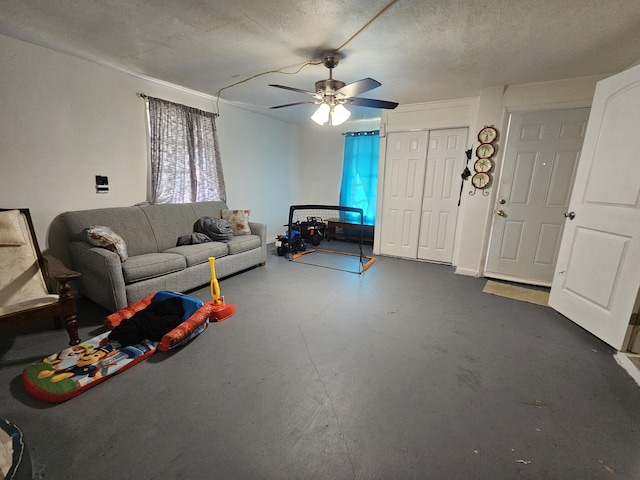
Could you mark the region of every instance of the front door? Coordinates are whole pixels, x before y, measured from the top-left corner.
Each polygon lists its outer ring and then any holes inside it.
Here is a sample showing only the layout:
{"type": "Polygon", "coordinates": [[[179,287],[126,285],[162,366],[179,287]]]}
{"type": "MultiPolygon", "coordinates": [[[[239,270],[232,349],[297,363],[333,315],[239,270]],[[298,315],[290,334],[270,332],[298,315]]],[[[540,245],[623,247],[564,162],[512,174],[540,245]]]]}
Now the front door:
{"type": "Polygon", "coordinates": [[[485,276],[547,286],[551,284],[564,227],[564,213],[567,209],[586,129],[589,112],[588,108],[553,111],[523,112],[512,114],[494,213],[485,276]]]}
{"type": "Polygon", "coordinates": [[[615,348],[621,350],[640,286],[640,136],[637,129],[640,124],[640,65],[622,73],[599,82],[597,86],[567,219],[551,290],[549,305],[615,348]]]}

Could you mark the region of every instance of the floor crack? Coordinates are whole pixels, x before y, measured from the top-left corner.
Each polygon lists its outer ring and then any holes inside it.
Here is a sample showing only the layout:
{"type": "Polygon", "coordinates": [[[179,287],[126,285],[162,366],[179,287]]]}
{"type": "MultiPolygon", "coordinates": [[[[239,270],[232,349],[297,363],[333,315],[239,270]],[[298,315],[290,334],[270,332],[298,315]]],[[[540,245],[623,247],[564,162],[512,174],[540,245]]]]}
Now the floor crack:
{"type": "Polygon", "coordinates": [[[345,446],[348,460],[352,470],[354,480],[356,479],[356,474],[354,465],[351,458],[349,447],[338,416],[332,399],[328,392],[327,387],[321,376],[318,368],[311,355],[308,343],[300,325],[298,325],[302,338],[304,342],[309,359],[315,370],[319,381],[322,384],[325,395],[331,406],[340,434],[345,446]]]}

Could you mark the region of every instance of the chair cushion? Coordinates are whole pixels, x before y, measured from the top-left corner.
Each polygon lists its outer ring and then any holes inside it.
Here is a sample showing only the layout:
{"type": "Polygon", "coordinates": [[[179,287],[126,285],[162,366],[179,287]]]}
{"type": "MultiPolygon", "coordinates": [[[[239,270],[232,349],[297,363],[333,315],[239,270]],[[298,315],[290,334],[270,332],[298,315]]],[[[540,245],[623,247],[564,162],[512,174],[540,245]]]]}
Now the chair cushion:
{"type": "Polygon", "coordinates": [[[21,214],[18,218],[22,235],[25,240],[25,244],[0,246],[0,314],[6,314],[9,310],[14,311],[12,306],[24,302],[36,301],[41,298],[47,299],[50,294],[39,267],[37,253],[35,247],[31,241],[31,237],[25,216],[21,214]]]}
{"type": "Polygon", "coordinates": [[[20,211],[18,210],[0,211],[0,246],[16,246],[23,245],[26,241],[21,228],[20,219],[20,211]]]}
{"type": "Polygon", "coordinates": [[[45,296],[39,296],[35,298],[22,298],[19,302],[8,304],[0,304],[0,316],[11,314],[16,312],[20,312],[48,305],[52,305],[58,302],[60,296],[56,294],[49,294],[45,296]]]}
{"type": "Polygon", "coordinates": [[[127,262],[122,263],[122,268],[125,281],[127,284],[171,273],[182,270],[186,268],[186,260],[184,256],[174,253],[152,253],[129,257],[127,262]]]}

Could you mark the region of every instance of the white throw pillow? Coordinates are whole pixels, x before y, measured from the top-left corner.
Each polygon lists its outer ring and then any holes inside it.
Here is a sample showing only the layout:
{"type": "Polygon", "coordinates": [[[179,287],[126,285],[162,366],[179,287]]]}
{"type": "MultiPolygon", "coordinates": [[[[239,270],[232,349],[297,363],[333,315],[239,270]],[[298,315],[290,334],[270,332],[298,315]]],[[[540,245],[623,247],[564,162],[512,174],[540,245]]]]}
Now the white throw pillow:
{"type": "Polygon", "coordinates": [[[252,233],[249,226],[249,220],[250,210],[221,210],[222,219],[226,220],[232,227],[234,235],[247,235],[252,233]]]}

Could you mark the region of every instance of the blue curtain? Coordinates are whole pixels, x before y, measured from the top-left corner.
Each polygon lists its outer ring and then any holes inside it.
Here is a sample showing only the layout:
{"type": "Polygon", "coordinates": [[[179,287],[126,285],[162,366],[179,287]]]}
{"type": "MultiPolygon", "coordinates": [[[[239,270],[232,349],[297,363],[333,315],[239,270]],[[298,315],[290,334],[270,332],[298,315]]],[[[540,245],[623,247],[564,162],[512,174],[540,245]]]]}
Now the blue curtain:
{"type": "MultiPolygon", "coordinates": [[[[345,133],[343,168],[340,195],[340,205],[363,209],[363,222],[367,225],[375,225],[377,194],[378,168],[379,140],[379,131],[345,133]]],[[[343,215],[347,221],[359,223],[360,219],[358,214],[346,212],[343,215]]]]}

